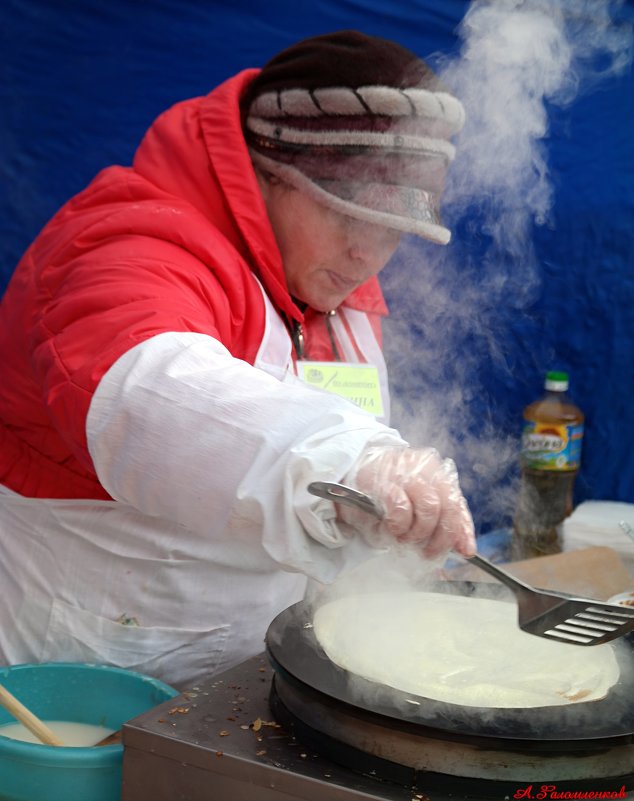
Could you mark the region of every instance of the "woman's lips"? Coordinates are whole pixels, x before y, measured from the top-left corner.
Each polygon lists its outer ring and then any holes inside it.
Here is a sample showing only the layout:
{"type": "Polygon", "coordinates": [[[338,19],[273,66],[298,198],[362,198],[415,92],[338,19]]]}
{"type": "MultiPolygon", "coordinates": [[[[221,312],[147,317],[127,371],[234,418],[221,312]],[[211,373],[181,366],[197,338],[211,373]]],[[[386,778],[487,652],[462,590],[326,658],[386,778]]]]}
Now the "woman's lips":
{"type": "Polygon", "coordinates": [[[331,282],[337,289],[349,291],[357,287],[362,281],[356,279],[352,279],[330,270],[327,270],[326,272],[331,282]]]}

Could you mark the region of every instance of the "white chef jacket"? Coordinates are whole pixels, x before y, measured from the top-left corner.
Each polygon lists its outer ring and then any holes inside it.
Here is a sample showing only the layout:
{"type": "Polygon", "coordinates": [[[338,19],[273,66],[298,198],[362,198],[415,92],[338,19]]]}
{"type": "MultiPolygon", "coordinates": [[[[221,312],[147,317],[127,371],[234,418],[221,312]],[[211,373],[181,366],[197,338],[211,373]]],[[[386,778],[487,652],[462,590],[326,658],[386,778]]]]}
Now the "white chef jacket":
{"type": "MultiPolygon", "coordinates": [[[[312,480],[341,480],[368,444],[404,444],[398,433],[346,401],[303,385],[293,374],[289,339],[280,322],[268,326],[255,368],[235,358],[215,339],[198,333],[163,333],[126,352],[103,377],[93,398],[87,421],[88,444],[97,474],[114,501],[31,499],[0,489],[0,662],[11,664],[54,660],[107,663],[143,672],[181,688],[226,669],[263,650],[266,629],[275,615],[304,596],[307,576],[325,583],[372,554],[363,538],[347,536],[335,522],[333,504],[310,495],[305,488],[312,480]]],[[[385,365],[374,338],[367,336],[367,359],[378,365],[385,385],[385,365]]],[[[356,343],[364,341],[365,315],[348,311],[348,323],[361,331],[356,343]]],[[[352,348],[343,358],[357,360],[352,348]]]]}

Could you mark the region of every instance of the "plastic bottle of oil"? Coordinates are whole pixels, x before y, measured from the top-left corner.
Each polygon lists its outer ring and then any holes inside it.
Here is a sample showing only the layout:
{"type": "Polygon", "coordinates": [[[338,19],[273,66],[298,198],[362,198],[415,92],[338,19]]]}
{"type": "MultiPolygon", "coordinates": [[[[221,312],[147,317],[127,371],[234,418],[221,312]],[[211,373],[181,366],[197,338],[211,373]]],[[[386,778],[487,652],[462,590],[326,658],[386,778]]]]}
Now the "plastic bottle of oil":
{"type": "Polygon", "coordinates": [[[512,559],[522,559],[556,553],[561,550],[560,524],[572,512],[574,484],[579,467],[584,426],[584,414],[567,395],[569,383],[567,372],[547,372],[545,383],[545,394],[525,408],[520,461],[521,471],[521,482],[513,526],[512,559]]]}

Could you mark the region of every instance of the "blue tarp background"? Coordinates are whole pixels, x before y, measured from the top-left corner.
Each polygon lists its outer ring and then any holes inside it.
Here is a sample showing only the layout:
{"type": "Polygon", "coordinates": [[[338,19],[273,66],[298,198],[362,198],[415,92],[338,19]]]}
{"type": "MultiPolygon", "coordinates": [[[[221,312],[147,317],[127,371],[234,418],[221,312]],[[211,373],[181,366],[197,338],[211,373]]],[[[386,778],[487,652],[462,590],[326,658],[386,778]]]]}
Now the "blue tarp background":
{"type": "MultiPolygon", "coordinates": [[[[535,261],[530,292],[522,259],[488,247],[486,218],[478,201],[449,212],[455,236],[444,257],[464,269],[435,264],[438,291],[459,301],[434,318],[422,292],[413,304],[400,290],[399,276],[410,271],[412,254],[386,268],[386,293],[393,312],[394,332],[409,331],[409,343],[390,339],[387,350],[393,372],[398,414],[415,434],[438,421],[438,443],[456,458],[479,525],[502,522],[511,505],[522,408],[540,394],[545,370],[562,369],[571,372],[571,393],[588,417],[582,468],[575,498],[634,501],[634,213],[634,98],[631,62],[619,73],[596,83],[567,106],[547,106],[549,126],[544,143],[554,201],[545,224],[532,224],[529,238],[535,261]],[[428,356],[435,340],[447,339],[444,330],[451,331],[451,343],[443,353],[428,356]]],[[[23,250],[57,208],[109,163],[129,164],[144,130],[161,111],[183,98],[205,93],[241,68],[261,65],[278,51],[303,37],[349,27],[398,40],[434,63],[461,50],[458,27],[470,4],[464,0],[320,0],[305,5],[283,0],[233,2],[181,0],[3,0],[0,19],[0,289],[6,284],[23,250]]],[[[616,23],[634,22],[632,0],[614,5],[616,23]]],[[[424,243],[415,257],[423,262],[428,252],[424,243]]]]}

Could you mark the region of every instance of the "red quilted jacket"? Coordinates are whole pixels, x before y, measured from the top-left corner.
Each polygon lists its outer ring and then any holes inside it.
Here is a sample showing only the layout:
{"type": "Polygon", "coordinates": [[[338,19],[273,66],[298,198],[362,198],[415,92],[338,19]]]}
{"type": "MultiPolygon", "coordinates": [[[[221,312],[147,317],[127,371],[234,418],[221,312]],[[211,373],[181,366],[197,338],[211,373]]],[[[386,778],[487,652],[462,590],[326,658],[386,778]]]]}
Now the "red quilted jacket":
{"type": "MultiPolygon", "coordinates": [[[[253,363],[262,337],[265,315],[262,293],[252,275],[256,274],[277,310],[288,318],[303,321],[314,358],[332,358],[321,315],[309,310],[303,316],[288,294],[282,264],[241,132],[238,100],[244,88],[257,72],[249,69],[226,82],[207,96],[181,102],[156,119],[140,145],[131,168],[115,166],[101,171],[86,189],[67,203],[45,227],[19,263],[0,308],[0,483],[29,497],[108,499],[108,495],[98,481],[86,445],[85,421],[91,398],[102,376],[123,353],[143,340],[168,331],[199,332],[218,338],[235,357],[253,363]]],[[[386,312],[377,281],[373,279],[348,298],[347,304],[376,316],[386,312]]]]}

